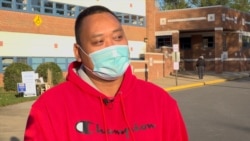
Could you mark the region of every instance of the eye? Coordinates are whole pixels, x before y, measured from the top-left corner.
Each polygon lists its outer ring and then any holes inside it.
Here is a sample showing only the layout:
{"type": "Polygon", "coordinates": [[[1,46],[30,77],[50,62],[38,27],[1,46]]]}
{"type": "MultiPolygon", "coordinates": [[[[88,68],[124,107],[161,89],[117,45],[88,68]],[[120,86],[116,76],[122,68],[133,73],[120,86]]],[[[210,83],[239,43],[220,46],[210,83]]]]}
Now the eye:
{"type": "Polygon", "coordinates": [[[96,41],[95,41],[91,44],[96,45],[102,45],[104,41],[102,40],[98,40],[96,41]]]}
{"type": "Polygon", "coordinates": [[[116,41],[119,41],[123,39],[123,35],[118,35],[114,37],[115,42],[116,41]]]}

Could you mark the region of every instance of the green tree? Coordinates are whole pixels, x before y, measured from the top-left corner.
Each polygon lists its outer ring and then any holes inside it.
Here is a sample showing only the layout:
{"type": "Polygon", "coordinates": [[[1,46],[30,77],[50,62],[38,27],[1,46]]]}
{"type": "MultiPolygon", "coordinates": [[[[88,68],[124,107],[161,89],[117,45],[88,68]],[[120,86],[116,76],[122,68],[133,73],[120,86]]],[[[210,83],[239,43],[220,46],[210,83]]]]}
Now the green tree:
{"type": "Polygon", "coordinates": [[[188,3],[184,0],[164,0],[164,9],[163,7],[164,10],[179,9],[189,8],[189,7],[188,3]]]}
{"type": "Polygon", "coordinates": [[[245,12],[249,12],[250,8],[250,1],[248,0],[188,0],[188,5],[191,7],[203,7],[208,6],[221,5],[229,7],[233,9],[239,10],[245,12]]]}
{"type": "Polygon", "coordinates": [[[48,70],[52,71],[51,72],[52,81],[50,85],[55,85],[63,81],[63,75],[62,71],[59,66],[55,63],[53,62],[46,62],[41,64],[37,67],[37,68],[35,72],[39,74],[39,77],[43,77],[44,81],[47,82],[48,82],[49,78],[48,70]]]}
{"type": "Polygon", "coordinates": [[[7,67],[4,73],[4,80],[3,78],[4,85],[4,89],[7,91],[16,91],[17,87],[17,83],[21,83],[22,81],[22,74],[21,76],[22,71],[33,71],[33,70],[29,65],[22,63],[13,63],[7,67]]]}
{"type": "Polygon", "coordinates": [[[160,6],[162,10],[182,9],[186,8],[195,7],[203,7],[210,6],[221,5],[234,9],[244,12],[249,12],[250,10],[250,0],[158,0],[158,3],[160,3],[160,6]]]}
{"type": "Polygon", "coordinates": [[[202,7],[209,6],[220,5],[229,6],[232,0],[188,0],[188,4],[192,6],[193,7],[202,7]]]}
{"type": "Polygon", "coordinates": [[[239,10],[245,12],[249,12],[250,8],[250,4],[249,0],[235,0],[234,2],[230,4],[230,6],[231,8],[239,10]]]}

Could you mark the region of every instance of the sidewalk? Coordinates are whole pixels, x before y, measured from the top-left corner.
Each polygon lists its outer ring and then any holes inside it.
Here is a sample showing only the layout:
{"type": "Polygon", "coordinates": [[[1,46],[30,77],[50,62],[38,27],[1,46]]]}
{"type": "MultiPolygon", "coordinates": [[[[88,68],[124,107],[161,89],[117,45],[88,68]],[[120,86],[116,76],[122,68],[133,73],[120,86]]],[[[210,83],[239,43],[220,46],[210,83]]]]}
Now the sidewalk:
{"type": "Polygon", "coordinates": [[[26,102],[18,104],[8,106],[0,108],[0,141],[23,141],[24,130],[25,128],[28,115],[29,111],[31,106],[34,101],[29,101],[31,102],[26,102]]]}
{"type": "MultiPolygon", "coordinates": [[[[184,89],[212,84],[226,81],[245,77],[249,77],[250,72],[239,72],[237,73],[225,72],[221,74],[217,74],[212,72],[207,72],[205,75],[203,80],[198,79],[198,75],[193,72],[184,71],[186,72],[177,73],[177,77],[174,75],[152,81],[154,83],[158,85],[168,91],[172,91],[177,90],[184,89]],[[177,82],[177,87],[176,85],[177,82]]],[[[0,141],[23,141],[23,136],[27,118],[29,110],[31,106],[34,101],[30,101],[32,102],[26,102],[19,104],[3,107],[0,108],[0,141]]]]}
{"type": "Polygon", "coordinates": [[[224,72],[219,74],[214,72],[206,72],[204,76],[204,79],[198,79],[198,75],[195,72],[191,71],[185,71],[183,72],[177,73],[177,77],[175,74],[162,78],[152,81],[154,83],[158,85],[168,91],[171,91],[183,89],[195,87],[207,85],[217,83],[228,81],[245,77],[250,77],[250,71],[248,72],[224,72]]]}

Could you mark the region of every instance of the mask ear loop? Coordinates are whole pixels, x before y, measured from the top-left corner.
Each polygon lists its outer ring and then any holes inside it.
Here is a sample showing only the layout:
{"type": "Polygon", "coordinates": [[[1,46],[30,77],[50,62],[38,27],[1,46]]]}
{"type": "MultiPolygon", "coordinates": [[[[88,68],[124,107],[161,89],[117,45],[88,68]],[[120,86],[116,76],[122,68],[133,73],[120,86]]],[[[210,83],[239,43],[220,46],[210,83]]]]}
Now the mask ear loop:
{"type": "MultiPolygon", "coordinates": [[[[76,44],[77,48],[78,46],[78,49],[82,50],[80,51],[85,54],[90,60],[93,67],[94,67],[93,63],[91,59],[88,54],[84,51],[80,45],[76,44]]],[[[91,72],[92,74],[93,72],[93,70],[88,67],[89,66],[83,65],[83,69],[84,68],[91,72]]]]}
{"type": "Polygon", "coordinates": [[[80,48],[81,52],[88,56],[89,56],[82,48],[80,45],[76,44],[76,45],[78,48],[79,50],[80,48]]]}

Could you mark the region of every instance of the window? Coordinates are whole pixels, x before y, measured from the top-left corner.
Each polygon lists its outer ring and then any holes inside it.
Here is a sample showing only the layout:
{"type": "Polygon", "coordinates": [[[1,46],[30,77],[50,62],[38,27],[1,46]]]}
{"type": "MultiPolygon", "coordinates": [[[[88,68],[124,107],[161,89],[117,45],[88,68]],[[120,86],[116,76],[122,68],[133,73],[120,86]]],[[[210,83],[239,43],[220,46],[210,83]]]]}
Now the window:
{"type": "Polygon", "coordinates": [[[85,7],[79,7],[79,13],[86,9],[85,7]]]}
{"type": "Polygon", "coordinates": [[[27,59],[26,57],[17,57],[16,63],[17,62],[27,64],[28,64],[27,59]]]}
{"type": "Polygon", "coordinates": [[[68,58],[67,60],[68,64],[69,64],[77,59],[73,58],[68,58]]]}
{"type": "Polygon", "coordinates": [[[66,58],[56,58],[56,62],[58,66],[59,66],[62,71],[63,71],[67,70],[67,67],[66,58]]]}
{"type": "Polygon", "coordinates": [[[53,58],[44,58],[44,62],[55,62],[55,59],[53,58]]]}
{"type": "Polygon", "coordinates": [[[191,38],[189,37],[183,37],[181,38],[180,39],[180,49],[184,49],[183,50],[187,49],[191,49],[191,38]]]}
{"type": "Polygon", "coordinates": [[[250,37],[248,36],[242,36],[242,47],[245,48],[250,48],[250,37]]]}
{"type": "Polygon", "coordinates": [[[2,57],[2,61],[1,59],[2,65],[2,70],[5,71],[5,70],[10,64],[14,63],[14,58],[12,57],[2,57]]]}
{"type": "Polygon", "coordinates": [[[42,63],[43,63],[43,58],[31,58],[31,65],[34,71],[35,70],[36,70],[37,67],[42,63]]]}
{"type": "Polygon", "coordinates": [[[5,8],[11,8],[12,7],[12,3],[11,0],[4,0],[1,2],[1,6],[5,8]]]}
{"type": "Polygon", "coordinates": [[[17,9],[26,10],[27,5],[26,2],[27,1],[21,0],[16,0],[16,7],[17,9]]]}
{"type": "Polygon", "coordinates": [[[75,58],[71,57],[73,58],[56,58],[56,64],[60,67],[62,71],[67,71],[68,66],[71,62],[75,61],[75,58]]]}
{"type": "Polygon", "coordinates": [[[145,25],[144,24],[144,17],[140,16],[138,17],[139,19],[139,23],[137,23],[141,26],[145,25]]]}
{"type": "Polygon", "coordinates": [[[172,36],[168,35],[169,36],[159,36],[155,37],[157,38],[156,41],[156,45],[157,43],[156,48],[160,48],[164,46],[171,47],[172,47],[172,36]]]}
{"type": "Polygon", "coordinates": [[[213,48],[214,46],[214,37],[203,37],[203,47],[206,48],[213,48]]]}
{"type": "Polygon", "coordinates": [[[66,71],[67,69],[67,68],[66,64],[57,64],[60,68],[62,71],[66,71]]]}
{"type": "Polygon", "coordinates": [[[125,24],[129,24],[130,22],[130,15],[126,14],[125,16],[124,14],[124,22],[125,24]]]}
{"type": "Polygon", "coordinates": [[[67,9],[66,7],[67,12],[66,10],[67,16],[71,16],[74,17],[75,15],[75,6],[71,5],[66,5],[67,9]]]}
{"type": "Polygon", "coordinates": [[[123,20],[123,14],[121,13],[115,13],[118,18],[121,24],[122,22],[123,24],[122,18],[123,20]]]}
{"type": "Polygon", "coordinates": [[[59,15],[64,15],[64,4],[56,3],[56,14],[59,15]]]}
{"type": "Polygon", "coordinates": [[[31,7],[32,11],[39,12],[40,13],[41,12],[40,8],[41,10],[40,0],[32,0],[31,3],[31,7]]]}
{"type": "Polygon", "coordinates": [[[2,57],[2,64],[12,64],[14,61],[13,57],[2,57]]]}
{"type": "Polygon", "coordinates": [[[131,17],[132,21],[131,21],[133,25],[137,25],[138,24],[137,17],[138,16],[132,15],[131,17]]]}
{"type": "Polygon", "coordinates": [[[58,63],[66,63],[66,58],[57,58],[56,61],[58,63]]]}
{"type": "Polygon", "coordinates": [[[45,2],[44,8],[44,12],[47,13],[53,14],[53,3],[51,2],[45,2]]]}

